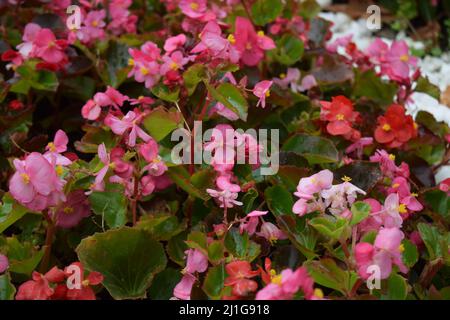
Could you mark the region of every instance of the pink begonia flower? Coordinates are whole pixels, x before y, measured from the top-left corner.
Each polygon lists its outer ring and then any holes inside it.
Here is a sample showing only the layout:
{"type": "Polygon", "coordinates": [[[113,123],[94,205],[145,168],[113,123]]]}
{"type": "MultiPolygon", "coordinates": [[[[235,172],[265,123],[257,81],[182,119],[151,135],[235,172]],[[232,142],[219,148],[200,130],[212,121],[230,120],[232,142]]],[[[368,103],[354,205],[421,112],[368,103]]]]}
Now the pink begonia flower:
{"type": "Polygon", "coordinates": [[[155,101],[154,99],[150,97],[140,96],[139,97],[135,99],[133,98],[129,99],[130,105],[142,105],[143,107],[147,107],[154,103],[155,101]]]}
{"type": "Polygon", "coordinates": [[[50,285],[50,283],[59,283],[65,280],[65,275],[64,271],[59,269],[55,266],[44,275],[37,272],[33,270],[32,276],[32,280],[27,281],[21,284],[16,295],[15,300],[48,300],[53,294],[55,290],[50,285]]]}
{"type": "Polygon", "coordinates": [[[250,66],[255,66],[261,61],[264,56],[264,51],[274,49],[276,46],[272,39],[264,35],[263,31],[256,32],[252,24],[248,19],[238,16],[235,21],[234,45],[240,54],[241,56],[241,60],[245,65],[250,66]]]}
{"type": "Polygon", "coordinates": [[[86,44],[90,44],[96,40],[100,40],[105,38],[105,33],[104,28],[107,24],[103,21],[106,16],[106,12],[103,8],[102,10],[90,11],[83,20],[83,26],[78,30],[73,30],[76,36],[82,43],[86,44]]]}
{"type": "Polygon", "coordinates": [[[204,147],[204,151],[212,153],[212,160],[213,164],[235,164],[235,159],[236,153],[235,146],[239,144],[235,139],[240,137],[236,132],[230,125],[220,124],[213,128],[212,131],[210,141],[205,143],[204,147]]]}
{"type": "Polygon", "coordinates": [[[135,80],[140,83],[145,82],[145,86],[149,89],[155,85],[159,81],[160,77],[160,66],[159,61],[161,58],[160,54],[160,50],[156,44],[150,41],[148,41],[142,45],[139,50],[134,48],[129,48],[129,54],[132,56],[129,60],[129,64],[132,68],[128,75],[128,77],[134,76],[135,80]]]}
{"type": "Polygon", "coordinates": [[[49,143],[46,148],[47,152],[43,155],[49,163],[53,163],[54,165],[69,166],[72,162],[71,160],[60,154],[67,151],[68,138],[66,134],[63,130],[58,130],[55,135],[54,141],[49,143]]]}
{"type": "Polygon", "coordinates": [[[241,222],[239,228],[241,235],[245,230],[250,236],[253,235],[256,231],[256,229],[259,223],[259,217],[260,217],[267,214],[269,212],[267,211],[259,211],[255,210],[248,213],[245,217],[240,220],[241,222]]]}
{"type": "Polygon", "coordinates": [[[403,220],[400,213],[406,213],[406,209],[403,204],[402,206],[399,201],[399,197],[397,193],[390,193],[386,198],[384,204],[384,209],[381,215],[383,221],[383,225],[387,228],[400,228],[403,222],[403,220]]]}
{"type": "Polygon", "coordinates": [[[165,75],[168,72],[172,70],[173,71],[177,71],[184,68],[182,67],[189,62],[189,58],[185,58],[181,52],[180,51],[176,51],[168,55],[169,54],[162,56],[163,63],[161,66],[160,71],[161,75],[165,75]]]}
{"type": "Polygon", "coordinates": [[[104,181],[103,181],[109,169],[111,168],[112,164],[110,157],[106,150],[106,147],[104,143],[103,143],[98,146],[98,156],[101,162],[104,166],[95,174],[95,180],[92,186],[91,185],[91,190],[99,191],[103,191],[104,189],[104,181]]]}
{"type": "Polygon", "coordinates": [[[9,265],[9,263],[8,259],[5,255],[1,254],[0,255],[0,274],[2,274],[8,269],[9,265]]]}
{"type": "Polygon", "coordinates": [[[108,85],[106,92],[99,92],[94,95],[93,99],[88,100],[86,104],[82,108],[82,115],[85,119],[92,120],[96,120],[100,115],[101,111],[101,107],[112,106],[116,109],[123,106],[123,103],[129,99],[129,96],[123,95],[118,91],[112,87],[108,85]]]}
{"type": "Polygon", "coordinates": [[[381,228],[375,240],[374,245],[367,243],[360,243],[355,246],[355,260],[358,268],[358,272],[361,278],[366,279],[371,275],[367,271],[368,266],[376,266],[380,268],[380,278],[385,279],[389,277],[391,273],[393,264],[397,266],[402,273],[406,273],[408,271],[402,260],[402,253],[404,249],[401,243],[404,237],[403,232],[397,228],[381,228]]]}
{"type": "Polygon", "coordinates": [[[309,177],[305,178],[301,178],[297,187],[297,191],[293,194],[300,198],[312,199],[314,194],[319,192],[325,189],[329,189],[332,185],[333,179],[333,174],[330,170],[326,169],[319,172],[309,177]]]}
{"type": "Polygon", "coordinates": [[[184,14],[189,17],[195,19],[202,17],[206,12],[207,10],[207,1],[205,0],[181,0],[179,3],[179,7],[184,14]]]}
{"type": "Polygon", "coordinates": [[[186,273],[181,280],[175,287],[173,293],[174,297],[175,297],[181,300],[190,300],[190,298],[193,286],[196,280],[195,276],[189,273],[186,273]]]}
{"type": "Polygon", "coordinates": [[[271,243],[272,243],[278,240],[282,240],[287,239],[287,238],[286,234],[275,225],[272,223],[268,222],[264,222],[261,226],[260,230],[257,234],[257,235],[266,239],[271,243]]]}
{"type": "Polygon", "coordinates": [[[108,30],[110,30],[114,35],[119,35],[123,32],[132,33],[136,33],[136,25],[138,18],[136,15],[130,13],[127,7],[131,6],[132,2],[131,0],[111,0],[108,7],[111,20],[108,26],[108,30]]]}
{"type": "Polygon", "coordinates": [[[314,295],[314,289],[313,287],[314,283],[313,279],[309,276],[305,267],[301,267],[294,271],[287,269],[283,270],[279,275],[273,277],[270,283],[256,294],[255,300],[291,300],[297,292],[301,289],[303,292],[305,299],[312,299],[314,295]]]}
{"type": "Polygon", "coordinates": [[[206,271],[208,267],[208,257],[199,250],[195,249],[190,249],[185,251],[186,257],[186,266],[183,271],[183,272],[193,274],[196,272],[198,272],[202,273],[206,271]]]}
{"type": "Polygon", "coordinates": [[[179,35],[171,37],[166,40],[163,49],[168,53],[170,53],[176,50],[184,45],[186,41],[186,36],[183,34],[179,34],[179,35]]]}
{"type": "Polygon", "coordinates": [[[219,201],[221,209],[222,207],[231,208],[235,206],[236,205],[240,206],[244,203],[236,200],[238,196],[238,193],[232,192],[228,190],[222,190],[206,189],[207,193],[212,197],[217,199],[219,201]]]}
{"type": "Polygon", "coordinates": [[[448,196],[450,196],[450,178],[449,178],[445,179],[446,180],[440,182],[439,186],[439,190],[440,190],[447,193],[448,196]]]}
{"type": "Polygon", "coordinates": [[[352,205],[356,199],[358,193],[364,195],[366,194],[366,192],[352,184],[344,178],[344,182],[340,184],[331,186],[331,188],[321,191],[321,196],[325,201],[325,205],[330,207],[329,209],[332,214],[340,214],[347,209],[347,206],[352,205]]]}
{"type": "Polygon", "coordinates": [[[149,174],[153,176],[160,176],[167,170],[167,166],[165,164],[162,160],[158,153],[158,145],[154,139],[150,138],[145,144],[140,144],[138,147],[139,152],[143,157],[149,164],[144,167],[142,171],[148,171],[149,174]]]}
{"type": "Polygon", "coordinates": [[[265,99],[270,96],[270,88],[273,82],[272,81],[264,80],[265,81],[258,82],[255,86],[253,90],[253,94],[257,97],[259,98],[258,102],[256,106],[258,107],[260,104],[264,109],[266,104],[265,99]]]}
{"type": "Polygon", "coordinates": [[[369,158],[371,162],[377,162],[380,164],[380,168],[383,174],[388,177],[393,178],[396,176],[400,176],[408,178],[410,174],[408,164],[402,162],[401,166],[396,166],[395,161],[395,155],[387,153],[385,150],[377,150],[375,154],[369,158]]]}
{"type": "Polygon", "coordinates": [[[371,137],[363,137],[361,138],[349,146],[345,149],[345,153],[348,154],[352,153],[352,152],[356,151],[356,155],[360,158],[362,157],[363,150],[365,146],[368,146],[373,144],[373,138],[371,137]]]}
{"type": "Polygon", "coordinates": [[[12,196],[19,202],[32,210],[39,211],[43,210],[50,205],[54,205],[58,200],[64,200],[64,194],[62,193],[63,181],[59,179],[53,166],[39,153],[33,152],[23,160],[14,159],[14,165],[16,170],[9,183],[9,189],[12,196]]]}
{"type": "Polygon", "coordinates": [[[279,79],[274,77],[273,82],[283,89],[290,87],[291,91],[295,92],[295,93],[304,91],[308,90],[317,85],[316,78],[312,75],[308,75],[303,78],[300,84],[301,73],[299,69],[295,68],[288,68],[286,74],[281,74],[279,79]]]}
{"type": "Polygon", "coordinates": [[[23,43],[19,44],[17,48],[24,59],[26,59],[31,56],[33,48],[33,42],[36,37],[37,33],[42,29],[38,24],[32,23],[28,23],[25,27],[23,37],[22,36],[23,43]]]}
{"type": "Polygon", "coordinates": [[[64,51],[67,46],[67,40],[57,40],[51,29],[43,28],[36,33],[33,42],[33,51],[36,55],[38,57],[44,60],[45,62],[57,64],[66,58],[64,51]]]}
{"type": "Polygon", "coordinates": [[[381,204],[375,199],[371,198],[367,198],[362,201],[370,205],[370,213],[369,217],[368,217],[359,223],[358,228],[362,233],[369,231],[376,230],[377,232],[382,225],[383,225],[383,221],[381,215],[383,209],[381,204]]]}
{"type": "Polygon", "coordinates": [[[234,35],[231,35],[226,39],[222,37],[222,31],[219,25],[214,21],[209,21],[205,26],[199,36],[201,42],[194,47],[191,51],[191,53],[200,53],[208,50],[208,53],[214,58],[218,58],[228,60],[233,63],[237,63],[240,59],[240,55],[236,48],[232,45],[235,43],[234,35]]]}
{"type": "Polygon", "coordinates": [[[83,218],[88,217],[91,213],[90,206],[86,196],[82,190],[76,190],[67,195],[67,200],[59,208],[56,213],[56,225],[63,228],[71,228],[79,224],[79,223],[83,218]]]}
{"type": "MultiPolygon", "coordinates": [[[[408,210],[413,211],[420,211],[423,209],[423,205],[416,199],[417,194],[413,194],[410,190],[410,186],[407,180],[403,177],[396,177],[392,182],[392,186],[388,189],[388,193],[398,193],[399,199],[400,199],[400,203],[404,205],[408,210]]],[[[407,213],[406,211],[401,213],[407,213]]],[[[402,207],[403,210],[406,209],[402,207]]]]}
{"type": "Polygon", "coordinates": [[[132,111],[130,111],[121,119],[109,114],[105,120],[105,124],[107,124],[115,134],[121,136],[128,132],[127,144],[131,147],[135,147],[137,137],[141,138],[145,143],[152,138],[143,130],[139,127],[137,123],[141,120],[142,115],[143,114],[139,115],[132,111]]]}
{"type": "Polygon", "coordinates": [[[388,75],[392,80],[401,81],[409,79],[410,73],[410,67],[417,67],[417,58],[410,56],[407,43],[403,40],[393,42],[390,47],[386,43],[380,39],[376,39],[367,49],[367,53],[375,63],[379,63],[381,66],[382,72],[388,75]]]}
{"type": "Polygon", "coordinates": [[[210,109],[209,114],[210,116],[215,113],[216,113],[222,116],[231,121],[235,121],[239,119],[239,116],[235,113],[223,105],[222,103],[218,102],[210,109]]]}
{"type": "Polygon", "coordinates": [[[404,249],[401,245],[401,241],[403,240],[404,236],[403,232],[396,228],[382,228],[379,232],[375,240],[374,246],[377,251],[374,255],[373,259],[374,263],[380,267],[381,271],[381,279],[385,279],[389,277],[392,269],[392,264],[397,265],[402,273],[406,273],[407,269],[402,260],[402,253],[404,249]]]}

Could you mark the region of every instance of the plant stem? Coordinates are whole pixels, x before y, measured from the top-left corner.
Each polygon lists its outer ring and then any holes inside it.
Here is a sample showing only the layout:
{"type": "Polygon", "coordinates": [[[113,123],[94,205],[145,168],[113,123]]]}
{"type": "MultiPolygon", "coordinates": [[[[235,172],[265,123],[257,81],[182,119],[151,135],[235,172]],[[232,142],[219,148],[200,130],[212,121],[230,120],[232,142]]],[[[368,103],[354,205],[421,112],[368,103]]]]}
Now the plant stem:
{"type": "Polygon", "coordinates": [[[241,0],[241,2],[251,23],[252,23],[253,27],[255,27],[255,24],[253,20],[249,9],[246,2],[244,1],[246,0],[241,0]]]}
{"type": "Polygon", "coordinates": [[[55,232],[55,224],[54,222],[48,213],[48,211],[44,212],[44,216],[48,223],[46,231],[45,248],[45,250],[43,258],[40,267],[40,272],[43,273],[47,271],[49,267],[51,253],[51,249],[54,236],[55,232]]]}
{"type": "Polygon", "coordinates": [[[132,214],[133,226],[136,225],[137,219],[137,203],[139,195],[138,196],[139,190],[139,177],[136,173],[135,175],[134,182],[134,187],[132,203],[132,214]]]}

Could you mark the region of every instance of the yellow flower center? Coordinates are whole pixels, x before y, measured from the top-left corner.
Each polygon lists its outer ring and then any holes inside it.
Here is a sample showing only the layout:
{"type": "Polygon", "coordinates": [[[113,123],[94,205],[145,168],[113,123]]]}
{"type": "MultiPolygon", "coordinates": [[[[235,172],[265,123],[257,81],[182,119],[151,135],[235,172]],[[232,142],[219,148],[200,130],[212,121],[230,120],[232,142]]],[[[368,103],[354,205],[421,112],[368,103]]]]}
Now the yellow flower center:
{"type": "Polygon", "coordinates": [[[62,175],[64,171],[62,166],[61,165],[57,165],[59,166],[56,166],[56,171],[57,175],[61,176],[62,175]]]}
{"type": "Polygon", "coordinates": [[[411,193],[411,196],[416,197],[418,197],[418,194],[416,193],[411,193]]]}
{"type": "Polygon", "coordinates": [[[324,295],[322,290],[320,288],[316,288],[314,291],[314,296],[320,299],[323,299],[324,295]]]}
{"type": "Polygon", "coordinates": [[[418,125],[415,121],[413,124],[414,129],[417,129],[418,127],[418,125]]]}
{"type": "Polygon", "coordinates": [[[337,120],[341,120],[340,121],[345,119],[345,116],[342,114],[338,114],[336,117],[337,120]]]}
{"type": "Polygon", "coordinates": [[[130,66],[134,66],[134,59],[130,58],[128,60],[128,65],[130,66]]]}
{"type": "Polygon", "coordinates": [[[390,131],[391,130],[391,126],[388,124],[384,124],[382,128],[384,131],[390,131]]]}
{"type": "Polygon", "coordinates": [[[252,48],[252,47],[251,43],[247,43],[246,45],[246,49],[249,50],[253,49],[252,48]]]}
{"type": "Polygon", "coordinates": [[[235,44],[236,41],[234,36],[235,35],[232,34],[228,35],[227,39],[231,44],[235,44]]]}
{"type": "Polygon", "coordinates": [[[191,9],[194,10],[198,10],[199,6],[199,4],[195,2],[192,2],[190,5],[191,9]]]}
{"type": "Polygon", "coordinates": [[[265,94],[266,97],[269,97],[270,95],[270,90],[267,90],[265,94]]]}
{"type": "Polygon", "coordinates": [[[170,65],[170,68],[173,70],[177,70],[179,67],[177,63],[176,62],[172,62],[170,65]]]}
{"type": "Polygon", "coordinates": [[[399,213],[403,214],[407,213],[406,205],[404,204],[400,204],[398,208],[399,213]]]}
{"type": "Polygon", "coordinates": [[[395,161],[395,157],[396,158],[394,154],[389,154],[389,159],[393,161],[395,161]]]}
{"type": "Polygon", "coordinates": [[[402,55],[400,58],[400,60],[404,62],[408,62],[409,60],[409,56],[405,54],[406,55],[402,55]]]}
{"type": "Polygon", "coordinates": [[[116,166],[114,162],[113,162],[109,164],[109,166],[111,169],[115,169],[116,166]]]}
{"type": "Polygon", "coordinates": [[[145,76],[145,75],[149,74],[149,70],[147,68],[143,67],[141,67],[140,70],[141,74],[145,76]]]}
{"type": "Polygon", "coordinates": [[[401,243],[398,249],[400,253],[401,253],[405,251],[404,245],[402,244],[401,243]]]}
{"type": "Polygon", "coordinates": [[[353,179],[347,176],[345,176],[341,178],[343,180],[341,181],[348,182],[353,181],[351,180],[353,179]]]}
{"type": "Polygon", "coordinates": [[[30,178],[28,174],[24,173],[22,173],[21,176],[24,183],[27,184],[30,182],[30,178]]]}
{"type": "Polygon", "coordinates": [[[82,285],[85,287],[89,286],[90,283],[89,280],[85,279],[87,280],[84,280],[82,281],[82,285]]]}
{"type": "Polygon", "coordinates": [[[93,27],[97,27],[98,25],[98,21],[93,21],[92,24],[93,27]]]}
{"type": "Polygon", "coordinates": [[[392,185],[393,188],[397,188],[401,185],[398,183],[396,183],[392,185]]]}
{"type": "Polygon", "coordinates": [[[73,213],[74,209],[73,208],[68,206],[67,208],[66,206],[63,210],[63,211],[65,214],[69,214],[73,213]]]}
{"type": "Polygon", "coordinates": [[[259,31],[258,30],[257,35],[261,37],[265,36],[264,31],[259,31]]]}
{"type": "Polygon", "coordinates": [[[52,152],[56,152],[56,147],[54,143],[53,142],[49,142],[51,143],[47,143],[49,144],[47,145],[50,151],[52,152]]]}
{"type": "Polygon", "coordinates": [[[278,275],[277,275],[273,277],[272,276],[271,282],[278,285],[281,285],[282,281],[282,275],[280,274],[278,275]]]}
{"type": "Polygon", "coordinates": [[[286,74],[284,73],[282,73],[278,76],[282,79],[284,79],[286,76],[286,74]]]}

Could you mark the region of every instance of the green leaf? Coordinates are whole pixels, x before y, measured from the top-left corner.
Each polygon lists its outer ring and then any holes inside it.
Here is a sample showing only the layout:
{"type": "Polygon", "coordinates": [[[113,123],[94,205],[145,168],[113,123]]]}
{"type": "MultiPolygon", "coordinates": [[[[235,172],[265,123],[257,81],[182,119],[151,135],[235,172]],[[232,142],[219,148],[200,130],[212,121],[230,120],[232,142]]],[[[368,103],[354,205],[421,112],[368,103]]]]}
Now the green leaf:
{"type": "Polygon", "coordinates": [[[39,264],[44,254],[45,246],[44,246],[38,251],[32,243],[27,241],[21,242],[15,237],[7,238],[7,255],[9,259],[9,271],[12,273],[23,274],[29,277],[39,264]]]}
{"type": "Polygon", "coordinates": [[[146,215],[142,216],[136,227],[144,230],[148,232],[152,235],[154,239],[166,241],[170,239],[174,236],[180,233],[186,229],[186,225],[179,222],[177,217],[172,215],[166,214],[158,214],[154,215],[146,215]]]}
{"type": "Polygon", "coordinates": [[[204,190],[200,190],[191,183],[190,178],[190,174],[184,166],[176,166],[172,167],[170,166],[166,172],[173,182],[182,189],[192,196],[207,201],[210,197],[204,190]]]}
{"type": "Polygon", "coordinates": [[[302,41],[297,37],[293,35],[289,34],[284,34],[283,37],[276,42],[278,48],[276,53],[276,57],[279,62],[285,65],[292,65],[301,59],[304,51],[304,45],[302,41]]]}
{"type": "Polygon", "coordinates": [[[352,226],[356,225],[367,217],[369,216],[371,209],[370,205],[364,202],[360,201],[354,203],[351,207],[352,217],[350,224],[352,226]]]}
{"type": "Polygon", "coordinates": [[[181,279],[182,275],[180,271],[169,267],[156,275],[153,280],[151,286],[148,291],[149,297],[153,300],[168,300],[173,297],[173,290],[178,283],[181,279]]]}
{"type": "Polygon", "coordinates": [[[189,67],[183,74],[184,84],[188,91],[188,95],[191,96],[194,92],[198,84],[203,81],[206,77],[205,65],[198,63],[189,67]]]}
{"type": "Polygon", "coordinates": [[[388,279],[388,290],[386,298],[388,300],[405,300],[407,296],[408,292],[406,280],[402,277],[396,273],[392,273],[388,279]]]}
{"type": "Polygon", "coordinates": [[[247,214],[248,213],[252,211],[254,202],[258,197],[258,192],[255,188],[251,188],[246,192],[242,198],[243,206],[243,212],[247,214]]]}
{"type": "Polygon", "coordinates": [[[165,138],[166,136],[174,130],[179,127],[182,122],[181,115],[176,111],[169,111],[165,108],[161,106],[154,109],[144,118],[143,122],[143,126],[152,137],[158,142],[165,138]]]}
{"type": "Polygon", "coordinates": [[[403,239],[402,243],[404,250],[402,254],[402,259],[405,265],[409,268],[413,267],[417,262],[419,256],[418,251],[416,245],[411,242],[411,241],[407,239],[403,239]]]}
{"type": "Polygon", "coordinates": [[[417,81],[417,85],[414,91],[426,93],[439,101],[441,93],[439,87],[438,87],[430,82],[428,78],[426,77],[421,76],[417,81]]]}
{"type": "Polygon", "coordinates": [[[215,266],[209,269],[205,279],[202,287],[203,291],[207,294],[210,299],[215,300],[219,300],[221,297],[221,293],[224,286],[224,281],[226,277],[225,267],[222,263],[221,265],[215,266]]]}
{"type": "Polygon", "coordinates": [[[282,13],[283,7],[281,0],[258,0],[251,6],[251,12],[252,18],[254,23],[261,26],[273,21],[276,18],[282,13]]]}
{"type": "Polygon", "coordinates": [[[126,218],[127,210],[127,199],[124,194],[116,191],[95,191],[89,195],[89,201],[91,205],[92,210],[98,215],[102,217],[110,228],[117,228],[125,225],[127,220],[126,218]]]}
{"type": "Polygon", "coordinates": [[[178,101],[179,97],[179,93],[180,89],[178,87],[174,90],[170,89],[170,88],[163,84],[159,84],[153,87],[152,86],[151,92],[157,97],[162,100],[174,103],[178,101]]]}
{"type": "Polygon", "coordinates": [[[429,256],[429,260],[434,260],[438,257],[442,257],[442,253],[440,243],[442,237],[437,228],[434,226],[424,223],[419,223],[417,226],[422,239],[424,242],[428,252],[429,256]]]}
{"type": "Polygon", "coordinates": [[[224,258],[224,247],[222,241],[217,240],[213,240],[208,246],[208,259],[214,264],[218,263],[220,261],[224,258]]]}
{"type": "Polygon", "coordinates": [[[313,259],[318,255],[314,252],[317,241],[317,232],[314,231],[314,229],[305,224],[305,218],[294,215],[282,215],[276,217],[277,224],[285,233],[294,246],[308,259],[313,259]]]}
{"type": "Polygon", "coordinates": [[[288,139],[284,144],[282,148],[283,151],[290,151],[300,155],[306,158],[311,165],[314,164],[333,163],[339,161],[338,152],[335,146],[332,141],[318,136],[313,136],[301,134],[297,134],[288,139]]]}
{"type": "Polygon", "coordinates": [[[384,82],[373,70],[369,70],[365,72],[356,72],[356,76],[353,94],[357,98],[365,97],[381,105],[387,105],[391,104],[395,95],[397,91],[397,86],[391,82],[384,82]]]}
{"type": "Polygon", "coordinates": [[[243,121],[247,120],[248,107],[248,103],[247,101],[241,92],[237,87],[230,83],[224,83],[220,84],[216,89],[210,85],[205,81],[205,84],[213,98],[238,115],[243,121]]]}
{"type": "Polygon", "coordinates": [[[207,249],[208,246],[207,241],[207,237],[205,233],[198,231],[192,231],[188,236],[186,242],[186,243],[190,248],[197,249],[201,251],[206,255],[208,254],[207,249]]]}
{"type": "Polygon", "coordinates": [[[2,200],[3,202],[0,208],[0,233],[2,233],[10,226],[20,219],[27,213],[27,209],[19,204],[13,199],[9,193],[4,195],[2,200]]]}
{"type": "Polygon", "coordinates": [[[15,297],[16,290],[14,286],[11,282],[10,276],[9,273],[4,273],[6,274],[0,275],[0,301],[3,300],[14,300],[14,295],[15,297]]]}
{"type": "Polygon", "coordinates": [[[110,230],[104,233],[97,233],[82,240],[76,251],[80,261],[88,270],[100,272],[104,277],[103,284],[114,299],[137,299],[146,297],[146,291],[149,286],[155,274],[161,271],[165,268],[167,262],[163,247],[160,243],[153,239],[147,231],[126,227],[118,229],[110,230]]]}
{"type": "Polygon", "coordinates": [[[130,46],[125,43],[114,41],[110,41],[107,49],[105,53],[105,60],[100,63],[100,75],[105,84],[110,85],[115,88],[117,88],[127,79],[128,69],[129,71],[128,63],[129,55],[128,50],[130,46]]]}
{"type": "Polygon", "coordinates": [[[348,228],[348,220],[344,218],[337,218],[330,216],[320,216],[309,220],[309,224],[320,233],[325,236],[335,240],[338,240],[342,238],[344,233],[348,228]]]}
{"type": "Polygon", "coordinates": [[[345,295],[349,293],[353,287],[358,277],[354,272],[345,271],[338,266],[336,264],[334,260],[329,258],[326,258],[319,261],[307,261],[305,264],[307,268],[310,275],[311,275],[315,282],[321,285],[338,291],[345,295]]]}
{"type": "Polygon", "coordinates": [[[450,221],[450,199],[445,192],[438,190],[431,190],[433,191],[426,192],[425,195],[425,200],[428,205],[433,209],[433,211],[439,214],[444,217],[447,221],[450,221]]]}
{"type": "Polygon", "coordinates": [[[187,235],[187,232],[182,232],[176,236],[172,237],[169,241],[166,247],[166,249],[170,259],[179,265],[183,267],[184,267],[185,263],[185,252],[188,248],[187,244],[185,243],[187,235]]]}
{"type": "Polygon", "coordinates": [[[279,185],[276,185],[271,187],[266,188],[264,195],[268,206],[270,210],[274,216],[290,215],[294,215],[292,210],[294,203],[292,196],[288,191],[279,185]]]}
{"type": "Polygon", "coordinates": [[[227,233],[224,241],[225,247],[232,255],[240,260],[245,260],[250,262],[254,260],[259,254],[261,250],[260,245],[256,243],[249,239],[248,233],[241,234],[237,228],[231,228],[227,233]]]}

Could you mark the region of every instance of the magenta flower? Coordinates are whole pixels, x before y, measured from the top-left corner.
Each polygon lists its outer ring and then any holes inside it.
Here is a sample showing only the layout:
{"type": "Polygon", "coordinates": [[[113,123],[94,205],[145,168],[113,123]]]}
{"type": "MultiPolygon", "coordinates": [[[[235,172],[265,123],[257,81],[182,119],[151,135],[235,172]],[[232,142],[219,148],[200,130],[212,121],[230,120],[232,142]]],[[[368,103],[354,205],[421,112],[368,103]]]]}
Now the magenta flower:
{"type": "Polygon", "coordinates": [[[275,47],[275,43],[261,31],[257,33],[256,32],[252,24],[248,19],[238,16],[235,22],[234,45],[240,54],[241,56],[241,60],[245,65],[252,66],[256,66],[261,60],[264,56],[264,51],[274,49],[275,47]]]}
{"type": "Polygon", "coordinates": [[[241,219],[240,225],[239,228],[241,235],[245,230],[250,236],[253,235],[256,231],[256,229],[259,223],[259,217],[260,217],[267,214],[269,212],[267,211],[258,211],[254,210],[247,214],[247,216],[241,219]]]}
{"type": "Polygon", "coordinates": [[[168,53],[170,53],[176,50],[184,45],[186,41],[186,36],[183,34],[179,34],[179,35],[171,37],[166,40],[163,49],[168,53]]]}
{"type": "MultiPolygon", "coordinates": [[[[388,189],[388,193],[394,193],[394,192],[398,193],[401,205],[403,205],[402,210],[404,211],[405,207],[411,211],[420,211],[423,209],[423,205],[416,199],[417,194],[411,193],[409,184],[407,180],[403,177],[396,177],[392,182],[392,186],[388,189]]],[[[408,212],[401,212],[406,213],[408,212]]]]}
{"type": "Polygon", "coordinates": [[[261,226],[260,230],[257,234],[257,235],[266,239],[271,243],[273,243],[278,240],[282,240],[287,239],[287,238],[286,234],[275,225],[273,223],[267,222],[263,222],[261,226]]]}
{"type": "Polygon", "coordinates": [[[207,9],[207,1],[205,0],[182,0],[179,2],[179,6],[182,12],[187,16],[194,19],[200,18],[206,13],[207,9]]]}
{"type": "Polygon", "coordinates": [[[193,286],[196,280],[195,276],[189,273],[185,273],[181,281],[175,286],[173,293],[174,297],[181,300],[190,300],[190,298],[193,286]]]}
{"type": "Polygon", "coordinates": [[[63,130],[58,130],[55,135],[54,141],[49,143],[46,148],[47,152],[43,155],[49,163],[56,165],[66,166],[71,164],[72,162],[71,160],[60,154],[66,152],[67,150],[68,138],[66,134],[63,130]]]}
{"type": "Polygon", "coordinates": [[[134,147],[136,145],[136,141],[137,137],[141,138],[145,143],[152,138],[143,130],[137,124],[141,118],[143,114],[139,115],[132,111],[130,111],[121,119],[109,114],[105,120],[105,124],[107,124],[115,134],[121,136],[126,133],[128,134],[127,143],[130,147],[134,147]]]}
{"type": "Polygon", "coordinates": [[[265,99],[270,96],[270,88],[273,82],[271,81],[265,80],[256,84],[253,90],[253,94],[257,97],[259,98],[258,102],[256,106],[258,107],[260,104],[264,109],[266,104],[265,99]]]}
{"type": "Polygon", "coordinates": [[[8,269],[9,265],[9,263],[8,259],[5,255],[1,254],[0,255],[0,274],[2,274],[8,269]]]}
{"type": "Polygon", "coordinates": [[[135,80],[140,83],[145,82],[145,86],[149,89],[155,85],[159,81],[160,77],[160,66],[159,62],[160,58],[160,50],[157,45],[152,42],[148,41],[141,46],[141,50],[130,48],[129,52],[131,56],[131,59],[129,59],[129,64],[132,68],[128,75],[128,77],[134,76],[135,80]]]}
{"type": "Polygon", "coordinates": [[[273,276],[270,283],[256,294],[256,300],[291,300],[297,292],[301,289],[306,299],[312,299],[314,296],[314,287],[313,289],[314,282],[310,276],[309,276],[305,267],[301,267],[294,271],[287,269],[283,270],[280,275],[273,276]]]}
{"type": "Polygon", "coordinates": [[[82,190],[77,190],[72,192],[67,196],[67,200],[60,206],[56,213],[56,225],[63,228],[71,228],[79,224],[79,223],[83,218],[88,217],[91,213],[90,207],[87,198],[82,190]]]}
{"type": "Polygon", "coordinates": [[[62,188],[63,184],[57,175],[54,167],[39,153],[33,152],[23,160],[14,159],[14,164],[16,171],[12,177],[9,184],[9,189],[12,196],[23,205],[35,211],[40,211],[51,205],[55,204],[59,199],[63,199],[62,188]]]}
{"type": "Polygon", "coordinates": [[[46,62],[56,64],[60,62],[66,58],[64,51],[67,46],[67,40],[57,40],[51,29],[43,28],[36,33],[33,42],[33,51],[35,52],[36,56],[42,59],[46,62]]]}
{"type": "Polygon", "coordinates": [[[208,258],[200,250],[194,249],[190,249],[185,252],[185,253],[187,257],[186,263],[186,267],[184,268],[183,272],[193,274],[193,273],[198,272],[202,273],[206,271],[208,267],[208,258]]]}
{"type": "Polygon", "coordinates": [[[185,58],[181,52],[180,51],[176,51],[170,54],[165,55],[162,57],[163,63],[161,66],[160,71],[161,75],[165,75],[168,72],[172,70],[172,71],[176,71],[184,68],[182,67],[189,62],[189,58],[185,58]]]}

